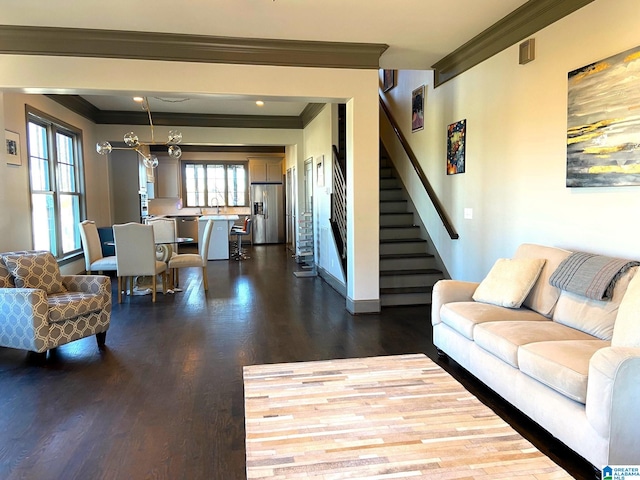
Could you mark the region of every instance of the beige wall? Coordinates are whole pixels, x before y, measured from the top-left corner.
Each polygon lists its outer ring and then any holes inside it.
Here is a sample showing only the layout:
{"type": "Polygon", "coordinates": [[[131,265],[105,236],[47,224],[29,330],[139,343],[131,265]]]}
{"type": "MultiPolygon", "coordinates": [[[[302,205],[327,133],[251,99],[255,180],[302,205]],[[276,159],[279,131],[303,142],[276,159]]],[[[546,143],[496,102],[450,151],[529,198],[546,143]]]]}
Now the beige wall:
{"type": "Polygon", "coordinates": [[[82,143],[85,169],[84,173],[87,201],[87,217],[95,220],[100,224],[109,224],[110,220],[108,176],[106,160],[95,153],[96,138],[93,123],[41,95],[28,95],[16,93],[4,93],[3,117],[6,129],[19,133],[22,153],[22,166],[8,166],[4,164],[0,181],[3,196],[0,214],[8,226],[0,237],[0,251],[19,249],[32,248],[31,208],[29,194],[29,188],[26,127],[25,120],[26,104],[82,131],[82,143]]]}
{"type": "Polygon", "coordinates": [[[597,0],[536,34],[536,60],[526,65],[518,65],[518,45],[512,47],[440,87],[433,89],[432,73],[423,71],[399,71],[398,86],[386,94],[396,117],[460,235],[460,240],[450,240],[422,193],[418,193],[416,204],[452,278],[478,280],[484,276],[498,257],[510,257],[521,242],[531,242],[639,259],[640,225],[637,220],[640,209],[640,187],[582,188],[566,188],[567,72],[640,44],[640,12],[636,0],[597,0]],[[467,119],[466,173],[450,176],[445,175],[446,125],[462,119],[467,119]],[[411,90],[426,83],[425,129],[414,134],[410,129],[410,106],[411,90]],[[473,208],[473,220],[463,219],[464,208],[473,208]]]}

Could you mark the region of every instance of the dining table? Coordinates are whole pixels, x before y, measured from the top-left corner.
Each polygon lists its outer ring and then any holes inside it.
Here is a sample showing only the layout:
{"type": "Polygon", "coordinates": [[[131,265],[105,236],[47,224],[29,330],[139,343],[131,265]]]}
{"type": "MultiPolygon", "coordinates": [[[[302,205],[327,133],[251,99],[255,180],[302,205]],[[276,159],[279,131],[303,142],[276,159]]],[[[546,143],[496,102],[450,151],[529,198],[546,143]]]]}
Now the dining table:
{"type": "MultiPolygon", "coordinates": [[[[156,251],[156,260],[167,263],[171,258],[174,252],[173,245],[191,243],[195,240],[190,237],[177,237],[172,241],[155,241],[156,251]]],[[[134,281],[134,287],[132,292],[129,292],[130,295],[147,295],[152,293],[152,279],[148,276],[137,276],[134,281]]],[[[166,293],[173,293],[182,291],[183,290],[172,286],[166,293]]],[[[102,243],[107,246],[115,246],[115,241],[111,240],[102,243]]],[[[161,289],[161,286],[156,287],[161,289]]]]}

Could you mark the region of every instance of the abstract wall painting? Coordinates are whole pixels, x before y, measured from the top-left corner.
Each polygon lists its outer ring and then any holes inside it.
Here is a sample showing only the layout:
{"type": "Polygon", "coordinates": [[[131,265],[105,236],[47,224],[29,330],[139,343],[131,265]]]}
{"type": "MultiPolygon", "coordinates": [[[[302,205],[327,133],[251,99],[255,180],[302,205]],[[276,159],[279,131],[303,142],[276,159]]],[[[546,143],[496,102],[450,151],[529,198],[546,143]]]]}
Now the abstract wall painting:
{"type": "Polygon", "coordinates": [[[446,171],[447,175],[459,174],[465,172],[465,157],[466,135],[466,119],[454,123],[447,126],[447,160],[446,171]]]}
{"type": "Polygon", "coordinates": [[[568,120],[567,143],[567,166],[566,187],[599,187],[640,185],[640,46],[618,54],[572,71],[568,75],[568,120]]]}

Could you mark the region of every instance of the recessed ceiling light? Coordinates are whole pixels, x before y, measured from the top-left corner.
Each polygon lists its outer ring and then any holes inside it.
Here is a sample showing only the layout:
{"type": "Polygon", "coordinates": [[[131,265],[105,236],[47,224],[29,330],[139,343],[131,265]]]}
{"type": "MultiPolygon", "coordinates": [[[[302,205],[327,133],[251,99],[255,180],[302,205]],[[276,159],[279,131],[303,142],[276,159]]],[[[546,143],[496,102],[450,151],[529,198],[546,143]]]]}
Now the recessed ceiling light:
{"type": "Polygon", "coordinates": [[[135,96],[137,97],[133,97],[133,100],[138,103],[142,103],[144,100],[144,98],[139,96],[135,96]]]}
{"type": "Polygon", "coordinates": [[[257,102],[256,100],[256,105],[261,107],[264,106],[264,102],[260,100],[258,100],[257,102]]]}

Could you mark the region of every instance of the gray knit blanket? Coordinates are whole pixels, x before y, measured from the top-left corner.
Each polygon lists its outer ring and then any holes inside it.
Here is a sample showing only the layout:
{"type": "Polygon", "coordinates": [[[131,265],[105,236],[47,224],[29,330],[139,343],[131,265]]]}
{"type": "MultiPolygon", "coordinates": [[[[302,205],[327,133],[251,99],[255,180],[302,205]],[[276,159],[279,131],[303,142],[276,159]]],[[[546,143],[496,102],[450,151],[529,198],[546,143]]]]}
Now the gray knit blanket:
{"type": "Polygon", "coordinates": [[[596,300],[607,300],[611,299],[616,282],[625,271],[632,267],[640,264],[640,262],[603,256],[580,252],[575,252],[564,259],[550,277],[549,282],[552,286],[596,300]]]}

